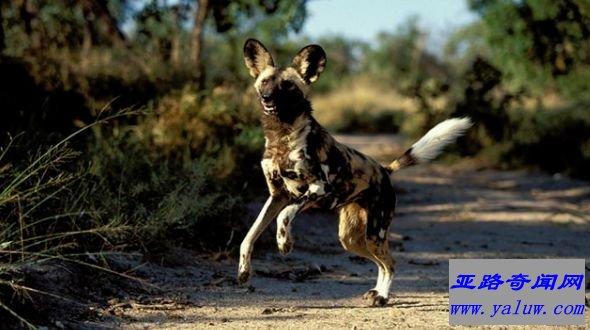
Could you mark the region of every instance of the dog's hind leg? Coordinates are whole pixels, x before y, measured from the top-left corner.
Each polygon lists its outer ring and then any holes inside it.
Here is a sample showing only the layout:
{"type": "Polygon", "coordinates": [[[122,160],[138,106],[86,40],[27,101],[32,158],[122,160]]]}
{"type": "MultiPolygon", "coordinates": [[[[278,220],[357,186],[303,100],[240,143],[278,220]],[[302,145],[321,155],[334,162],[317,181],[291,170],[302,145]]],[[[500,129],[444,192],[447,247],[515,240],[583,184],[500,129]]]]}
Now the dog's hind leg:
{"type": "Polygon", "coordinates": [[[384,265],[380,262],[378,258],[369,251],[366,238],[367,228],[367,222],[368,214],[365,208],[356,203],[352,203],[342,207],[339,211],[339,229],[338,233],[340,242],[344,249],[359,256],[366,258],[374,262],[378,268],[378,276],[376,286],[365,293],[364,298],[374,300],[379,295],[378,290],[383,286],[382,284],[385,274],[384,265]]]}
{"type": "Polygon", "coordinates": [[[389,296],[389,292],[393,279],[396,262],[389,250],[387,240],[383,240],[379,238],[374,238],[372,237],[367,239],[367,243],[368,249],[377,260],[380,265],[380,272],[382,272],[381,281],[377,283],[375,290],[375,294],[372,296],[374,305],[383,305],[387,303],[389,296]]]}
{"type": "Polygon", "coordinates": [[[238,273],[238,283],[241,284],[245,283],[249,280],[251,273],[251,255],[255,241],[259,238],[261,234],[264,230],[289,202],[287,197],[280,195],[270,196],[267,200],[257,218],[242,242],[240,248],[240,257],[238,273]]]}
{"type": "Polygon", "coordinates": [[[386,304],[389,296],[389,292],[393,279],[396,263],[389,249],[388,242],[388,232],[394,210],[387,208],[383,209],[378,207],[374,207],[369,210],[367,225],[367,235],[366,239],[368,251],[377,261],[380,266],[380,272],[382,272],[381,280],[377,284],[376,289],[376,294],[373,298],[373,304],[380,305],[386,304]]]}

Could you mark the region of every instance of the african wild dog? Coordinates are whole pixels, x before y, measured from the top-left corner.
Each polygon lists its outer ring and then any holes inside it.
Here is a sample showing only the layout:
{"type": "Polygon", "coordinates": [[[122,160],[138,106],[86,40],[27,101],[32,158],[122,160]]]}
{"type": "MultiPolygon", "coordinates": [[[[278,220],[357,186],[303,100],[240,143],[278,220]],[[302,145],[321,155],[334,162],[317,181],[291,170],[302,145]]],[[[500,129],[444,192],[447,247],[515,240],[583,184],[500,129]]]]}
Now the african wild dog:
{"type": "Polygon", "coordinates": [[[373,305],[383,305],[387,302],[394,271],[395,262],[388,248],[388,230],[394,214],[396,198],[392,184],[392,174],[398,170],[412,165],[426,162],[438,156],[444,147],[453,141],[472,125],[468,118],[446,120],[433,128],[400,157],[385,167],[359,152],[337,142],[312,116],[312,108],[307,96],[310,84],[318,79],[326,64],[326,54],[319,45],[310,45],[303,48],[296,54],[290,66],[283,68],[277,67],[267,49],[258,40],[248,39],[244,46],[244,58],[250,74],[255,80],[254,86],[263,108],[262,122],[265,138],[265,149],[261,163],[270,194],[260,213],[241,244],[238,280],[241,284],[249,280],[251,273],[250,261],[253,245],[265,228],[276,218],[277,222],[276,239],[280,253],[286,255],[292,250],[291,223],[296,214],[308,208],[321,208],[335,210],[339,213],[339,239],[344,249],[373,261],[378,266],[378,277],[376,286],[364,295],[371,300],[373,305]]]}

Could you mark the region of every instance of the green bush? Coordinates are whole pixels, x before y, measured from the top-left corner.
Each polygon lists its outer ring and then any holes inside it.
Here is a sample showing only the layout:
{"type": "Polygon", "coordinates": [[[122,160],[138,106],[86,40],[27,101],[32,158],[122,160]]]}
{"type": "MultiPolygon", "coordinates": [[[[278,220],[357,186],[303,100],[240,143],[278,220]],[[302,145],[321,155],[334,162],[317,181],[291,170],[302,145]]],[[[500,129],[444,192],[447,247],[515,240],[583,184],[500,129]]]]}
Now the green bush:
{"type": "Polygon", "coordinates": [[[328,125],[331,130],[341,133],[360,133],[371,134],[384,133],[393,134],[398,132],[406,116],[403,112],[390,110],[376,111],[373,110],[360,112],[352,110],[347,111],[345,110],[339,120],[328,125]]]}
{"type": "Polygon", "coordinates": [[[242,104],[243,93],[224,93],[218,90],[198,102],[188,90],[166,97],[152,105],[152,111],[125,111],[81,129],[57,143],[38,147],[39,152],[31,153],[27,132],[13,139],[0,153],[0,314],[4,317],[3,309],[15,315],[10,306],[11,296],[26,297],[37,289],[19,285],[23,268],[51,259],[66,259],[91,267],[100,259],[87,257],[109,251],[124,251],[161,252],[172,246],[181,246],[210,251],[232,251],[246,231],[243,191],[248,184],[264,186],[262,178],[256,175],[263,143],[262,135],[254,113],[242,104]],[[239,95],[232,99],[228,94],[239,95]]]}
{"type": "Polygon", "coordinates": [[[512,166],[532,166],[551,173],[562,173],[580,178],[589,179],[590,175],[588,171],[590,167],[590,112],[587,105],[577,104],[568,108],[553,110],[539,110],[532,112],[521,112],[518,118],[516,129],[511,140],[511,148],[504,153],[502,160],[512,166]]]}
{"type": "Polygon", "coordinates": [[[135,233],[142,244],[149,246],[151,242],[165,242],[170,238],[192,247],[207,248],[220,248],[220,243],[226,244],[233,228],[240,228],[241,218],[237,216],[242,211],[244,187],[265,185],[258,166],[264,142],[256,115],[247,103],[248,98],[244,94],[228,88],[219,88],[201,98],[188,87],[155,101],[136,123],[104,125],[95,129],[95,142],[90,149],[91,164],[90,173],[105,191],[101,195],[112,197],[103,202],[105,210],[120,210],[111,216],[139,228],[135,233]]]}

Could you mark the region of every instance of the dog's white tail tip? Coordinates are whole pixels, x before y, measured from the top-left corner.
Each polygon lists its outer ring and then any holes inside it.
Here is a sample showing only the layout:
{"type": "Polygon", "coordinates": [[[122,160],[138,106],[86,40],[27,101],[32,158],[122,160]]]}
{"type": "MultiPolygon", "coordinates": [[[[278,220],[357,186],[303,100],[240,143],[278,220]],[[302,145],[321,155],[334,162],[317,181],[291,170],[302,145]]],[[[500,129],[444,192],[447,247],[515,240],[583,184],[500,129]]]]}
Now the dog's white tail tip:
{"type": "Polygon", "coordinates": [[[438,124],[430,130],[412,146],[410,154],[417,164],[424,163],[434,159],[441,153],[445,147],[456,140],[456,138],[465,133],[473,124],[469,117],[464,117],[462,118],[456,118],[448,119],[438,124]]]}

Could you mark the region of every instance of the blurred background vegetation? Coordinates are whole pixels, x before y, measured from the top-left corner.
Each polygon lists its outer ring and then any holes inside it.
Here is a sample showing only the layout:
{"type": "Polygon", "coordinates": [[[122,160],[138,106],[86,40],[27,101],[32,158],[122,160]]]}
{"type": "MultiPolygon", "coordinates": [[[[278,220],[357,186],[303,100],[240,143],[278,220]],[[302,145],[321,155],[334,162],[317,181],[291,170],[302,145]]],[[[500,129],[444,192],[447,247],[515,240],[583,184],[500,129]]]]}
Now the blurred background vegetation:
{"type": "Polygon", "coordinates": [[[443,52],[433,53],[427,46],[427,33],[414,18],[391,30],[381,32],[373,43],[334,35],[313,39],[300,33],[307,16],[308,1],[266,0],[145,0],[17,0],[0,2],[0,224],[0,289],[0,300],[11,295],[14,268],[35,261],[87,253],[136,250],[153,253],[178,245],[209,251],[233,251],[251,220],[245,216],[245,201],[263,194],[265,189],[258,164],[263,146],[257,102],[241,58],[244,39],[253,36],[268,45],[283,64],[302,46],[312,42],[322,45],[328,54],[328,68],[314,88],[313,101],[319,121],[334,132],[363,133],[401,133],[411,140],[448,116],[471,116],[477,125],[454,151],[464,156],[471,156],[484,166],[500,168],[526,168],[590,179],[590,2],[583,0],[558,1],[546,0],[469,0],[469,8],[479,16],[473,23],[454,30],[447,38],[443,52]]]}

